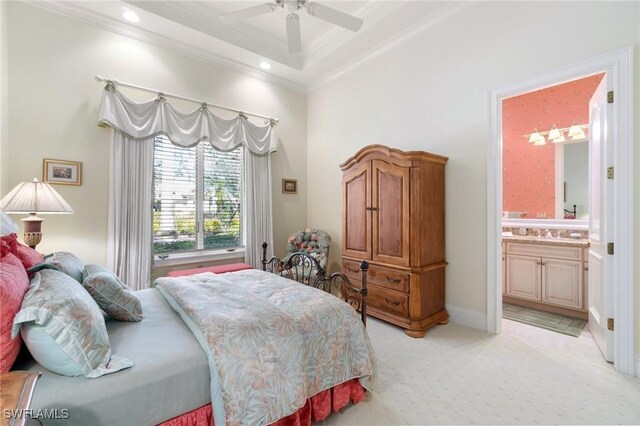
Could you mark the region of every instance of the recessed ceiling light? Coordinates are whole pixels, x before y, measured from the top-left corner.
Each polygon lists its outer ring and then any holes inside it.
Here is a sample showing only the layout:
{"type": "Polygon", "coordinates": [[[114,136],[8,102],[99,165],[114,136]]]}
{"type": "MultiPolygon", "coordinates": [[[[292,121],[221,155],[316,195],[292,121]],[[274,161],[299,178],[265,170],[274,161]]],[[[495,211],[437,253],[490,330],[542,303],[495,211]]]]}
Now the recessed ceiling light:
{"type": "Polygon", "coordinates": [[[260,63],[260,67],[265,70],[267,70],[271,69],[271,64],[269,62],[263,61],[260,63]]]}
{"type": "Polygon", "coordinates": [[[138,15],[133,11],[129,9],[125,9],[124,11],[123,9],[122,15],[125,19],[131,22],[136,23],[140,21],[140,19],[138,15]]]}

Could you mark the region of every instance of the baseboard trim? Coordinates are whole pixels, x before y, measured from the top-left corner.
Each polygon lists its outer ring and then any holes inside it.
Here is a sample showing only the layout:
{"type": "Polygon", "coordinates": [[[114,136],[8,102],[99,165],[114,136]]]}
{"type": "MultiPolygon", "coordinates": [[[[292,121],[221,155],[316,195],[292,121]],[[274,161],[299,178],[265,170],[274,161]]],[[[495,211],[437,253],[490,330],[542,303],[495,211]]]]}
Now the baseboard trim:
{"type": "Polygon", "coordinates": [[[446,304],[445,306],[448,313],[450,321],[462,325],[479,330],[486,331],[487,329],[487,318],[486,314],[452,305],[446,304]]]}

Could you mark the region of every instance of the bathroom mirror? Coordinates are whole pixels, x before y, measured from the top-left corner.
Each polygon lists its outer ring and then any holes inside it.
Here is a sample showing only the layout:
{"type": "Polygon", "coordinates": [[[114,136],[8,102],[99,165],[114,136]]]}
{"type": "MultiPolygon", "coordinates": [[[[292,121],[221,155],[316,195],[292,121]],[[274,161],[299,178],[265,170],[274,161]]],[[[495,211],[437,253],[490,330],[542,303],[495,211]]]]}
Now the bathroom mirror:
{"type": "Polygon", "coordinates": [[[588,209],[589,125],[589,101],[604,74],[599,74],[514,96],[502,101],[502,195],[503,225],[517,227],[538,224],[543,227],[562,227],[578,229],[587,228],[589,214],[588,209]]]}

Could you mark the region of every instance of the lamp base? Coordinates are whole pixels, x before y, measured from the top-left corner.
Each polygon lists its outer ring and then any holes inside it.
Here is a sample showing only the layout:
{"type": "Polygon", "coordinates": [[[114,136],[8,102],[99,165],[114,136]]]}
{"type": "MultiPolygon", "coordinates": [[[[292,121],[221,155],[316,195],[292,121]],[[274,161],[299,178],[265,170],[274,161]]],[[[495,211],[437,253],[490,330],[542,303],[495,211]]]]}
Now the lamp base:
{"type": "Polygon", "coordinates": [[[40,243],[42,239],[41,226],[43,219],[37,216],[36,213],[30,213],[30,215],[22,220],[24,224],[24,243],[33,249],[35,249],[36,245],[40,243]]]}
{"type": "Polygon", "coordinates": [[[23,237],[25,244],[29,246],[30,248],[35,249],[37,245],[41,242],[42,238],[42,233],[40,232],[24,232],[23,237]]]}

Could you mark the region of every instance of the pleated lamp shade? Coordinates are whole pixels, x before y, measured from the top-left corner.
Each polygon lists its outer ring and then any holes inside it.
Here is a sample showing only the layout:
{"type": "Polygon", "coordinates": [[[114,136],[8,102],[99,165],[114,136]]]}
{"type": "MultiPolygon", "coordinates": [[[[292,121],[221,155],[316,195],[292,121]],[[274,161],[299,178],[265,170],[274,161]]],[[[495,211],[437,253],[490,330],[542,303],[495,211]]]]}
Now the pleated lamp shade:
{"type": "Polygon", "coordinates": [[[19,184],[0,201],[0,209],[7,213],[28,213],[29,217],[22,219],[24,226],[24,243],[35,249],[36,245],[39,244],[42,238],[41,225],[44,220],[36,215],[39,214],[70,214],[75,212],[62,197],[50,184],[41,182],[34,178],[33,182],[23,182],[19,184]]]}
{"type": "Polygon", "coordinates": [[[34,179],[33,182],[23,182],[19,184],[0,201],[0,208],[7,213],[24,213],[47,214],[69,214],[74,213],[73,209],[51,185],[34,179]]]}

